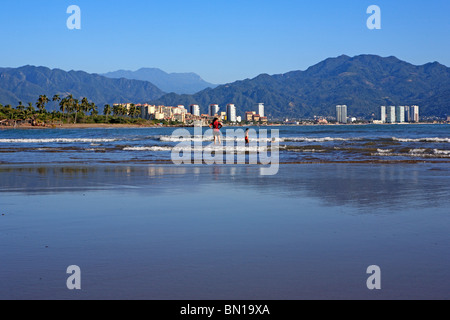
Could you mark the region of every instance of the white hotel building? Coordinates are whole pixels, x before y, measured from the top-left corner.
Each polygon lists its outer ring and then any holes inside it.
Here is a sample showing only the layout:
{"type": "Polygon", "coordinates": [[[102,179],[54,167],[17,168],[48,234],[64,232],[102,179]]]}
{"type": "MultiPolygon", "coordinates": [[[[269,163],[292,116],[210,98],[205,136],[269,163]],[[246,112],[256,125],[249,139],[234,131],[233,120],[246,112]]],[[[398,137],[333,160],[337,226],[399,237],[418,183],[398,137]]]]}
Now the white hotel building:
{"type": "Polygon", "coordinates": [[[236,108],[234,104],[228,104],[227,107],[226,111],[227,113],[227,121],[231,122],[235,122],[237,121],[236,112],[236,108]]]}

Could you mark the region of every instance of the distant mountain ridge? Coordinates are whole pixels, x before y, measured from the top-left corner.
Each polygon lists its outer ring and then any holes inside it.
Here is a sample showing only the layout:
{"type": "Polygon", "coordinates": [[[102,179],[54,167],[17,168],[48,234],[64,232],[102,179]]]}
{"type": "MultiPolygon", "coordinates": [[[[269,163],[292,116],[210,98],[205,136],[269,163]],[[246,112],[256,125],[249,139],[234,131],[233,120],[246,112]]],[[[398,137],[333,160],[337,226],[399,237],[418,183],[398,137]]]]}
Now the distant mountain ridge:
{"type": "Polygon", "coordinates": [[[207,106],[212,103],[219,104],[223,111],[227,103],[235,103],[239,114],[253,110],[256,103],[265,103],[266,113],[270,117],[311,117],[315,115],[336,116],[336,104],[347,104],[351,116],[369,117],[373,112],[377,118],[380,105],[419,105],[421,115],[450,116],[450,68],[436,62],[420,66],[416,66],[393,57],[382,57],[374,55],[361,55],[353,57],[344,55],[327,59],[303,71],[294,71],[277,75],[262,74],[254,78],[219,86],[214,89],[207,89],[193,95],[183,95],[167,94],[151,103],[171,105],[182,104],[186,105],[199,104],[203,112],[207,111],[207,106]]]}
{"type": "Polygon", "coordinates": [[[156,99],[162,96],[165,93],[150,82],[125,79],[113,79],[95,74],[91,74],[81,71],[71,71],[67,72],[59,69],[51,69],[44,67],[24,66],[19,68],[0,68],[0,101],[3,105],[10,104],[15,107],[20,100],[24,103],[35,102],[39,96],[45,94],[51,99],[55,94],[64,95],[71,94],[76,98],[86,97],[101,107],[105,104],[121,103],[146,101],[156,99]]]}
{"type": "Polygon", "coordinates": [[[156,68],[142,68],[136,71],[120,70],[103,74],[103,76],[111,78],[122,78],[146,81],[151,82],[163,91],[167,92],[171,92],[179,94],[193,94],[198,92],[207,88],[215,88],[217,85],[206,82],[198,75],[194,73],[167,73],[160,69],[156,68]]]}
{"type": "Polygon", "coordinates": [[[443,116],[450,115],[450,68],[436,62],[417,66],[393,57],[382,57],[374,55],[361,55],[353,57],[343,55],[335,58],[329,58],[303,71],[296,71],[275,75],[262,74],[254,78],[221,85],[215,88],[208,88],[194,94],[186,94],[166,93],[150,82],[123,78],[115,79],[79,71],[67,71],[42,67],[26,66],[18,68],[0,68],[0,104],[10,104],[15,107],[20,100],[25,104],[29,102],[35,103],[39,95],[46,94],[50,99],[55,93],[63,96],[70,93],[77,98],[85,97],[94,102],[101,108],[104,104],[123,103],[149,103],[161,105],[185,105],[196,104],[200,105],[202,113],[206,113],[209,104],[219,104],[223,112],[227,103],[235,103],[239,115],[243,115],[245,111],[253,111],[255,103],[265,103],[265,114],[271,118],[304,118],[316,115],[327,116],[336,116],[335,105],[346,104],[348,108],[348,114],[352,116],[369,117],[373,114],[378,118],[380,105],[420,105],[420,116],[443,116]]]}

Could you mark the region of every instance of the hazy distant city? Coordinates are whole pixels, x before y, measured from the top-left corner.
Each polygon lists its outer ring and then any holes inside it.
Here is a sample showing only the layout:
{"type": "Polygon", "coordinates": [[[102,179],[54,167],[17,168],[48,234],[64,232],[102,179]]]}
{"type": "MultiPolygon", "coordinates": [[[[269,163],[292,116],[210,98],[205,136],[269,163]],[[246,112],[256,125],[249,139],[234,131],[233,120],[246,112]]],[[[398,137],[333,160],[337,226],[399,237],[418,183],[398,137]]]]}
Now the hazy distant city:
{"type": "MultiPolygon", "coordinates": [[[[157,120],[190,125],[196,124],[207,125],[215,118],[227,123],[236,124],[266,124],[270,123],[287,124],[298,124],[311,122],[317,124],[345,124],[362,123],[385,124],[419,123],[422,122],[442,122],[445,120],[432,117],[428,117],[425,119],[420,119],[420,107],[416,105],[410,106],[380,106],[380,116],[377,120],[374,113],[372,120],[363,119],[349,115],[350,108],[346,105],[336,105],[336,117],[330,116],[316,116],[312,119],[297,120],[286,118],[280,121],[279,119],[269,119],[265,114],[265,107],[264,103],[259,103],[253,106],[254,111],[246,111],[244,117],[237,115],[238,111],[235,104],[227,104],[223,112],[218,104],[210,104],[208,107],[208,113],[201,113],[201,107],[197,104],[192,104],[187,108],[183,105],[179,105],[175,107],[169,106],[161,106],[146,104],[136,104],[128,103],[126,104],[114,104],[115,108],[119,107],[128,111],[137,108],[139,117],[148,120],[157,120]]],[[[445,121],[450,122],[450,115],[445,121]]]]}

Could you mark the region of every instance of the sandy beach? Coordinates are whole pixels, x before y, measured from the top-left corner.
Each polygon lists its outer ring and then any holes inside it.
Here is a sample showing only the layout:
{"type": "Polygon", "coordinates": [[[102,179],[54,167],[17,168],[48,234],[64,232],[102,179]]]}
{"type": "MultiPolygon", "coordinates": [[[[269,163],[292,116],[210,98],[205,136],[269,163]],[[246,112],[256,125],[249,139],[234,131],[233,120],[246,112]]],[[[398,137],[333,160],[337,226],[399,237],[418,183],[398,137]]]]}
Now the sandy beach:
{"type": "Polygon", "coordinates": [[[0,191],[2,202],[0,221],[0,247],[2,266],[0,277],[0,299],[263,299],[448,299],[448,283],[450,266],[448,229],[450,222],[448,214],[450,177],[449,167],[437,169],[432,165],[354,165],[342,164],[284,165],[277,176],[263,177],[258,166],[202,166],[138,165],[125,163],[113,165],[54,164],[40,165],[3,165],[0,169],[0,191]],[[82,273],[82,291],[69,291],[66,286],[66,268],[71,265],[80,266],[82,273]],[[366,268],[371,265],[379,265],[382,271],[382,290],[370,291],[366,286],[366,268]]]}

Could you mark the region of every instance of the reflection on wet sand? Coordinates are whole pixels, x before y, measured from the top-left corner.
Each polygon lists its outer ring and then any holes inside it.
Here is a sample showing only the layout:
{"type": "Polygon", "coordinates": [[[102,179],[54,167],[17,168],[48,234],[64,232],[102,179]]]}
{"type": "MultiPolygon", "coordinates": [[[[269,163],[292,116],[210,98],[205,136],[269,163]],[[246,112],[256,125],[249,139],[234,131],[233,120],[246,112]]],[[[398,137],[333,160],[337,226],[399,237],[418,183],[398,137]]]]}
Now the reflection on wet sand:
{"type": "Polygon", "coordinates": [[[401,207],[413,202],[415,206],[434,206],[449,202],[448,195],[450,191],[450,168],[441,167],[435,168],[432,164],[424,165],[376,165],[328,164],[282,165],[278,174],[273,176],[261,176],[259,166],[184,166],[162,165],[109,165],[85,166],[77,164],[69,166],[63,165],[30,166],[26,167],[12,166],[4,166],[0,168],[0,192],[43,193],[71,192],[88,190],[131,189],[135,192],[151,192],[155,194],[170,192],[191,193],[193,185],[219,184],[231,188],[251,188],[259,192],[273,194],[280,197],[310,197],[317,198],[327,205],[385,208],[394,207],[401,207]]]}

